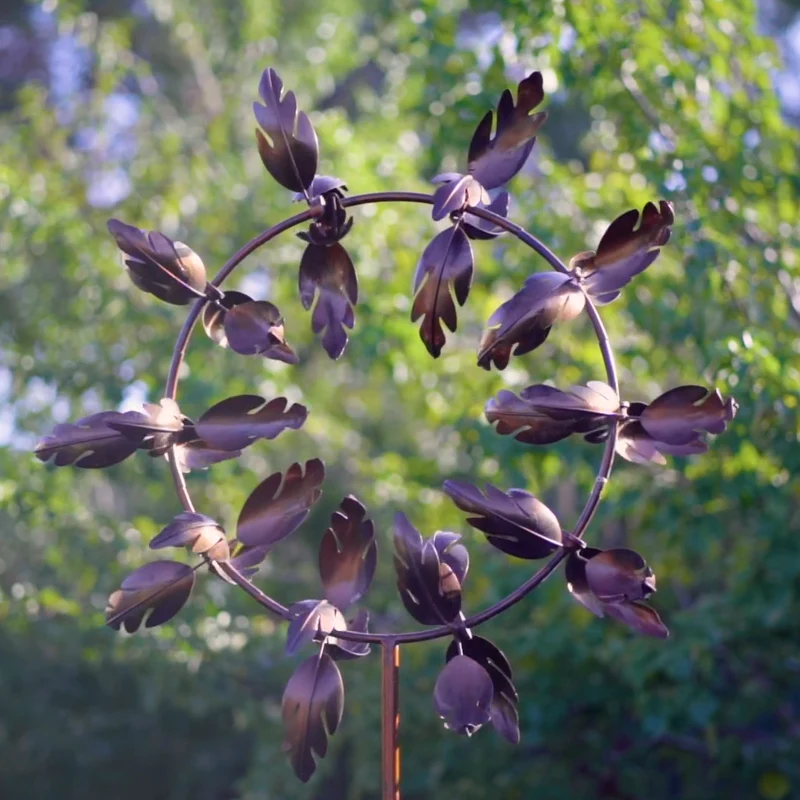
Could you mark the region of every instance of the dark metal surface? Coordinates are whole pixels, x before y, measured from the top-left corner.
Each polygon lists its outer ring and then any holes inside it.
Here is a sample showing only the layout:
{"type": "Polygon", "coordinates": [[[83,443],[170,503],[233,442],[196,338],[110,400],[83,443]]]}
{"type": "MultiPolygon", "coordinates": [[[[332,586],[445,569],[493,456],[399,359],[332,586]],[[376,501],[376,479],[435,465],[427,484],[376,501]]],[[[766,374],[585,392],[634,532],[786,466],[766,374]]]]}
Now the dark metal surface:
{"type": "Polygon", "coordinates": [[[281,702],[287,752],[297,777],[308,781],[343,718],[344,688],[338,663],[370,654],[370,644],[380,644],[382,663],[382,797],[400,798],[398,677],[400,645],[446,637],[451,639],[434,692],[434,707],[448,728],[470,736],[487,723],[513,744],[520,740],[519,702],[509,661],[491,642],[472,631],[528,596],[566,560],[565,576],[570,594],[596,616],[610,616],[642,634],[666,639],[668,630],[646,599],[656,591],[655,574],[639,554],[627,549],[597,550],[582,543],[609,477],[616,452],[629,461],[665,463],[665,456],[701,453],[707,449],[706,434],[721,434],[737,412],[736,401],[700,386],[670,389],[649,403],[621,401],[612,348],[596,307],[615,300],[627,283],[651,265],[669,240],[675,212],[665,200],[623,213],[610,224],[596,250],[577,254],[567,265],[533,235],[508,219],[509,194],[499,190],[523,167],[545,118],[542,76],[536,71],[518,83],[516,101],[508,89],[477,126],[467,154],[468,172],[437,175],[434,194],[393,191],[347,197],[344,181],[316,174],[320,148],[313,125],[272,68],[262,75],[255,111],[259,154],[268,172],[308,208],[262,232],[236,252],[209,283],[201,258],[185,245],[112,219],[109,225],[134,285],[168,303],[191,306],[176,341],[161,402],[138,412],[104,412],[56,428],[36,446],[39,460],[94,469],[114,465],[139,450],[167,457],[183,510],[149,543],[152,549],[187,547],[202,559],[194,566],[159,560],[134,570],[108,600],[107,625],[132,631],[168,622],[189,599],[199,567],[243,590],[263,608],[288,622],[287,654],[312,646],[319,651],[297,666],[281,702]],[[548,559],[545,565],[501,601],[470,617],[463,610],[462,589],[471,561],[458,533],[440,531],[425,539],[401,511],[395,518],[394,561],[398,591],[408,613],[426,629],[391,633],[369,632],[369,612],[361,606],[377,568],[377,545],[368,510],[353,496],[344,497],[321,539],[318,557],[323,597],[282,605],[251,581],[267,554],[301,525],[320,496],[326,469],[318,458],[269,476],[255,487],[242,507],[233,537],[211,517],[195,512],[184,473],[239,456],[245,447],[303,426],[309,413],[304,406],[250,394],[223,399],[192,421],[177,406],[178,377],[198,319],[212,341],[236,353],[298,364],[276,305],[220,288],[245,258],[281,234],[309,222],[298,278],[299,295],[326,352],[334,361],[345,353],[358,299],[357,270],[341,241],[355,224],[347,209],[386,202],[430,205],[433,220],[450,219],[450,227],[436,235],[421,255],[413,281],[412,321],[419,321],[420,339],[435,359],[447,344],[445,330],[456,331],[458,306],[467,302],[475,267],[473,245],[508,232],[541,256],[554,272],[535,273],[489,319],[478,349],[477,366],[490,370],[537,349],[556,327],[586,312],[602,354],[607,379],[563,390],[544,384],[529,385],[518,396],[504,389],[486,403],[486,417],[499,433],[532,445],[547,445],[576,433],[604,447],[595,483],[571,532],[564,529],[552,511],[527,490],[445,480],[443,490],[496,549],[520,559],[548,559]]]}

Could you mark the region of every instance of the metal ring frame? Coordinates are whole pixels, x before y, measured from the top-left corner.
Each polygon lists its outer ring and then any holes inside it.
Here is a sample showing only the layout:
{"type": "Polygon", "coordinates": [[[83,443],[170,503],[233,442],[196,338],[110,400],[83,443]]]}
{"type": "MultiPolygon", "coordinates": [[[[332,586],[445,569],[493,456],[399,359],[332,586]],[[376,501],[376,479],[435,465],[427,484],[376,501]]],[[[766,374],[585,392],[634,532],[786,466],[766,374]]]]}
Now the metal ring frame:
{"type": "MultiPolygon", "coordinates": [[[[563,545],[548,563],[510,594],[484,611],[453,624],[417,631],[401,633],[368,633],[352,631],[333,631],[331,635],[353,642],[379,644],[384,647],[384,675],[386,680],[386,663],[392,664],[395,681],[391,681],[396,702],[397,647],[402,644],[433,640],[481,625],[510,608],[525,597],[552,574],[569,553],[569,546],[563,545]]],[[[308,209],[267,229],[245,245],[230,258],[210,283],[219,288],[245,258],[279,235],[313,218],[312,210],[308,209]]],[[[613,464],[618,426],[612,426],[605,447],[594,485],[572,533],[574,539],[581,539],[598,506],[613,464]]],[[[554,270],[567,274],[568,268],[547,246],[523,228],[485,208],[469,206],[465,211],[510,233],[543,257],[554,270]]],[[[179,373],[194,328],[209,298],[203,296],[194,303],[179,334],[173,350],[164,396],[176,400],[179,373]]],[[[217,565],[235,583],[264,608],[283,619],[290,619],[288,609],[261,590],[229,563],[221,562],[217,565]]],[[[344,208],[389,202],[433,204],[433,196],[421,193],[396,191],[365,194],[343,198],[340,203],[344,208]]],[[[600,346],[609,386],[618,393],[618,382],[612,349],[604,325],[591,299],[587,295],[585,307],[600,346]]],[[[176,462],[173,444],[167,454],[178,497],[185,511],[195,511],[184,476],[176,462]]],[[[396,789],[396,773],[393,781],[396,789]]]]}

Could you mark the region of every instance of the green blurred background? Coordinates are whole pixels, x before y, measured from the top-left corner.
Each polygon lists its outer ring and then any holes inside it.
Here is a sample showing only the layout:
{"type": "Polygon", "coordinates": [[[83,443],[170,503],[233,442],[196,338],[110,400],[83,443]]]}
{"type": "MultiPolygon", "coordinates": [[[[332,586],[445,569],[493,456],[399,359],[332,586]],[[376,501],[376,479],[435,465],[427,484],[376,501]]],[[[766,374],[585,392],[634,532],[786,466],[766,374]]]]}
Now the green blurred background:
{"type": "MultiPolygon", "coordinates": [[[[125,275],[104,221],[110,216],[186,241],[213,272],[245,241],[297,208],[265,172],[256,153],[251,105],[262,69],[273,65],[311,115],[321,141],[321,172],[344,178],[353,193],[398,188],[429,192],[427,178],[463,166],[473,127],[502,91],[533,69],[543,70],[550,118],[523,173],[512,182],[512,215],[565,258],[596,243],[606,224],[624,210],[664,197],[677,207],[672,240],[656,264],[603,313],[616,348],[624,397],[647,400],[680,383],[705,383],[739,399],[740,415],[702,458],[672,459],[665,469],[620,463],[587,539],[602,546],[633,546],[655,567],[660,589],[653,601],[672,631],[670,641],[644,640],[616,622],[596,620],[567,596],[562,574],[481,631],[505,650],[516,671],[523,741],[513,748],[487,728],[468,741],[443,730],[430,701],[444,643],[415,646],[402,654],[403,798],[682,799],[800,797],[800,427],[800,307],[798,146],[800,41],[796,4],[742,0],[615,0],[532,2],[300,0],[4,0],[0,10],[0,466],[0,797],[15,800],[292,798],[362,800],[379,797],[379,666],[377,657],[343,665],[347,708],[328,757],[306,787],[296,782],[281,751],[280,696],[294,663],[282,655],[284,630],[234,588],[206,579],[174,623],[129,637],[103,627],[104,601],[126,573],[150,558],[147,542],[179,510],[165,462],[140,455],[105,472],[44,467],[29,453],[37,438],[57,422],[160,398],[172,344],[185,312],[137,291],[125,275]]],[[[248,259],[229,284],[278,303],[302,362],[297,368],[236,356],[196,336],[179,396],[189,416],[232,394],[254,392],[304,401],[312,411],[305,427],[188,478],[199,508],[233,528],[244,497],[270,472],[318,454],[329,466],[323,498],[305,526],[272,557],[257,581],[285,602],[319,595],[315,550],[333,509],[348,491],[364,500],[377,524],[382,560],[368,601],[381,630],[413,627],[395,594],[390,555],[391,514],[402,508],[426,535],[439,528],[463,531],[474,559],[465,599],[474,612],[507,594],[538,565],[506,558],[472,531],[438,488],[447,476],[529,488],[552,506],[568,529],[591,486],[601,449],[577,442],[536,450],[495,434],[481,416],[483,404],[496,391],[551,379],[561,386],[603,377],[602,362],[587,319],[559,328],[540,350],[490,374],[474,366],[478,336],[489,313],[544,264],[511,238],[476,244],[476,286],[439,361],[430,359],[408,317],[413,266],[436,229],[424,207],[387,205],[358,211],[347,243],[361,279],[356,329],[342,360],[332,364],[314,337],[295,290],[302,243],[286,235],[248,259]]]]}

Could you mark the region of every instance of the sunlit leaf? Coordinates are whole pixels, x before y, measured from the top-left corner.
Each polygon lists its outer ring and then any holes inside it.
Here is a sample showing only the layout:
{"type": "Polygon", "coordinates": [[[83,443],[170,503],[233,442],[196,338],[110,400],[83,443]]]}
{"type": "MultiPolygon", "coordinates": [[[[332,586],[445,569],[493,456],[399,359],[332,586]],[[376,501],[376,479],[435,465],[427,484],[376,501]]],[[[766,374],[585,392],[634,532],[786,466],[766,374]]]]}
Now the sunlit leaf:
{"type": "Polygon", "coordinates": [[[334,630],[344,631],[348,628],[346,622],[340,610],[326,600],[304,600],[290,606],[289,611],[291,616],[287,632],[286,655],[293,655],[300,649],[313,641],[320,634],[324,636],[334,630]]]}
{"type": "Polygon", "coordinates": [[[267,301],[253,301],[238,303],[225,313],[223,321],[225,336],[228,346],[236,352],[245,355],[257,355],[291,364],[298,364],[298,357],[285,341],[284,322],[278,308],[267,301]]]}
{"type": "Polygon", "coordinates": [[[152,539],[149,545],[151,549],[159,549],[169,547],[190,547],[193,553],[206,554],[210,558],[216,560],[228,560],[230,552],[223,528],[213,519],[200,513],[184,511],[176,516],[157,536],[152,539]]]}

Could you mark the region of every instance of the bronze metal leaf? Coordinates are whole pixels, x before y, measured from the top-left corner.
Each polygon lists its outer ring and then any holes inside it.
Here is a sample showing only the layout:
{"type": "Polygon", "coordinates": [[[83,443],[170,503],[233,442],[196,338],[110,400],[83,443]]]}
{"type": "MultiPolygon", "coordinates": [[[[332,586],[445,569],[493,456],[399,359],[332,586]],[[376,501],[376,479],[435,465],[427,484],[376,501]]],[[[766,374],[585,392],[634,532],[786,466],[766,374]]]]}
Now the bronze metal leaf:
{"type": "Polygon", "coordinates": [[[438,221],[453,213],[461,211],[466,207],[489,202],[489,198],[484,188],[470,175],[457,175],[454,180],[445,182],[434,192],[432,210],[432,220],[438,221]]]}
{"type": "Polygon", "coordinates": [[[651,607],[641,602],[625,602],[623,603],[608,603],[604,605],[604,609],[607,614],[622,622],[639,634],[664,639],[669,638],[669,631],[656,611],[651,607]]]}
{"type": "Polygon", "coordinates": [[[220,450],[212,448],[201,439],[193,439],[185,443],[179,444],[175,448],[175,455],[179,469],[184,473],[207,469],[210,465],[227,460],[238,458],[241,454],[242,450],[220,450]]]}
{"type": "MultiPolygon", "coordinates": [[[[326,651],[335,661],[351,660],[363,657],[370,653],[370,645],[366,643],[359,643],[337,638],[329,637],[326,643],[326,651]]],[[[355,617],[347,621],[346,630],[364,633],[368,632],[369,620],[369,612],[362,608],[355,617]]]]}
{"type": "Polygon", "coordinates": [[[106,623],[117,631],[122,625],[128,633],[134,633],[148,614],[145,627],[150,628],[165,623],[174,617],[186,602],[194,585],[195,575],[194,570],[188,565],[171,561],[156,561],[144,565],[133,572],[124,579],[119,590],[111,593],[106,610],[106,623]]]}
{"type": "Polygon", "coordinates": [[[511,489],[507,494],[489,484],[485,485],[484,494],[475,486],[461,481],[447,480],[443,486],[445,492],[461,510],[478,515],[467,519],[468,523],[485,534],[492,545],[511,556],[524,559],[546,558],[561,546],[562,536],[561,526],[552,511],[531,494],[523,490],[511,489]]]}
{"type": "Polygon", "coordinates": [[[436,531],[431,539],[432,543],[438,554],[440,563],[440,583],[445,593],[460,590],[464,583],[469,567],[469,554],[466,546],[460,543],[462,536],[456,533],[447,531],[436,531]]]}
{"type": "Polygon", "coordinates": [[[235,306],[254,301],[251,297],[241,292],[232,290],[225,292],[222,298],[216,303],[207,304],[203,312],[202,321],[206,333],[214,342],[225,348],[229,347],[224,325],[226,313],[235,306]]]}
{"type": "Polygon", "coordinates": [[[501,371],[507,366],[513,350],[517,356],[530,352],[540,346],[546,339],[553,324],[572,320],[581,313],[585,305],[585,295],[571,276],[554,272],[534,273],[527,279],[523,288],[496,310],[490,318],[481,340],[478,353],[478,365],[489,371],[493,361],[501,371]]]}
{"type": "Polygon", "coordinates": [[[434,690],[434,703],[437,713],[445,722],[445,727],[463,735],[471,736],[484,724],[491,720],[492,713],[491,708],[494,692],[492,678],[481,664],[465,655],[456,655],[448,661],[437,679],[434,690]]]}
{"type": "Polygon", "coordinates": [[[461,588],[452,566],[443,571],[439,553],[432,539],[425,541],[401,511],[395,515],[394,528],[394,563],[397,579],[397,588],[406,609],[418,622],[427,626],[450,623],[461,611],[461,588]]]}
{"type": "Polygon", "coordinates": [[[302,782],[307,782],[316,770],[315,754],[318,758],[324,758],[327,753],[328,737],[336,732],[342,719],[344,704],[344,689],[341,674],[336,664],[328,654],[320,652],[300,664],[288,682],[282,698],[281,710],[285,736],[283,746],[284,752],[288,752],[293,771],[302,782]]]}
{"type": "Polygon", "coordinates": [[[655,439],[666,444],[678,446],[688,444],[696,440],[698,432],[703,431],[714,434],[722,433],[736,414],[738,406],[733,398],[724,399],[718,389],[710,391],[701,386],[688,385],[671,389],[657,398],[644,409],[639,417],[642,427],[655,439]]]}
{"type": "Polygon", "coordinates": [[[207,282],[205,267],[197,254],[183,243],[173,241],[159,232],[147,232],[116,219],[110,219],[106,225],[125,257],[124,261],[132,281],[139,288],[171,304],[185,305],[203,295],[207,282]]]}
{"type": "Polygon", "coordinates": [[[455,332],[457,325],[457,314],[451,291],[451,287],[459,305],[463,306],[467,299],[471,286],[473,274],[473,255],[469,239],[461,228],[457,225],[438,234],[425,249],[417,266],[414,279],[413,290],[415,294],[411,314],[411,321],[416,322],[421,316],[420,337],[431,355],[435,358],[439,356],[445,343],[445,336],[442,326],[442,321],[451,332],[455,332]]]}
{"type": "Polygon", "coordinates": [[[461,640],[453,639],[448,648],[446,658],[448,662],[459,655],[467,656],[482,666],[490,676],[493,686],[493,695],[491,705],[491,723],[497,732],[513,744],[519,743],[520,737],[518,704],[519,697],[513,682],[513,676],[510,664],[504,654],[490,640],[474,635],[470,638],[461,640]]]}
{"type": "Polygon", "coordinates": [[[601,305],[616,299],[621,289],[634,277],[642,272],[654,262],[660,253],[660,248],[668,242],[674,220],[673,205],[661,199],[658,209],[653,203],[647,203],[641,215],[641,222],[636,229],[640,216],[636,209],[629,210],[615,219],[603,235],[596,252],[588,251],[575,256],[570,262],[570,266],[596,304],[601,305]]]}
{"type": "Polygon", "coordinates": [[[225,313],[223,321],[225,336],[229,347],[236,352],[245,355],[257,355],[291,364],[298,364],[298,358],[285,339],[283,319],[278,308],[268,301],[252,301],[237,304],[225,313]]]}
{"type": "Polygon", "coordinates": [[[343,610],[360,600],[368,590],[375,572],[377,560],[377,548],[372,521],[366,518],[366,509],[354,496],[350,495],[342,500],[338,510],[332,514],[330,526],[323,535],[319,551],[319,569],[325,596],[330,603],[343,610]]]}
{"type": "Polygon", "coordinates": [[[163,398],[156,404],[145,403],[143,414],[136,416],[127,416],[122,419],[108,421],[109,426],[123,434],[127,438],[136,443],[139,448],[147,450],[153,456],[163,455],[170,446],[179,440],[185,428],[190,422],[181,412],[176,402],[169,398],[163,398]]]}
{"type": "Polygon", "coordinates": [[[216,560],[228,560],[230,556],[230,550],[223,528],[213,519],[201,513],[184,511],[174,517],[172,521],[155,537],[150,542],[149,549],[160,549],[168,547],[190,547],[193,552],[199,554],[207,554],[208,558],[216,560]]]}
{"type": "Polygon", "coordinates": [[[45,463],[51,459],[56,467],[71,465],[82,468],[105,468],[119,463],[136,451],[138,445],[112,426],[113,423],[123,423],[142,422],[147,419],[144,414],[132,411],[123,413],[111,411],[105,411],[82,418],[73,423],[61,423],[55,426],[52,431],[38,442],[34,451],[37,458],[45,463]]]}
{"type": "MultiPolygon", "coordinates": [[[[503,229],[485,220],[467,212],[462,216],[462,224],[464,232],[473,240],[489,240],[495,238],[504,232],[503,229]]],[[[507,217],[510,203],[510,196],[508,192],[500,192],[488,205],[484,202],[478,203],[477,207],[484,208],[503,217],[507,217]]]]}
{"type": "Polygon", "coordinates": [[[503,92],[497,106],[495,134],[492,138],[493,113],[488,111],[477,127],[469,147],[469,172],[487,189],[496,188],[504,184],[517,174],[527,159],[535,143],[535,136],[547,118],[547,112],[531,113],[544,99],[542,73],[533,72],[518,84],[516,106],[509,90],[503,92]]]}
{"type": "Polygon", "coordinates": [[[330,357],[335,360],[341,356],[348,342],[348,337],[345,328],[352,329],[355,323],[354,308],[358,299],[358,284],[354,266],[345,248],[339,242],[328,246],[313,244],[307,246],[302,256],[299,273],[299,290],[301,302],[306,310],[314,306],[312,313],[312,330],[316,335],[324,330],[322,340],[323,346],[330,357]]]}
{"type": "Polygon", "coordinates": [[[283,93],[283,82],[271,67],[263,72],[258,91],[265,105],[254,103],[253,107],[256,119],[262,130],[256,130],[259,153],[266,168],[275,180],[290,191],[306,193],[315,176],[318,160],[318,139],[308,116],[302,111],[298,112],[295,94],[291,91],[283,93]]]}
{"type": "Polygon", "coordinates": [[[643,600],[656,590],[656,580],[652,570],[647,565],[641,555],[630,549],[619,548],[604,551],[595,555],[587,561],[585,570],[587,583],[590,590],[602,603],[643,600]]]}
{"type": "Polygon", "coordinates": [[[607,384],[593,380],[585,386],[573,386],[566,392],[544,384],[532,385],[523,390],[519,397],[507,390],[502,390],[487,402],[485,409],[487,420],[491,423],[497,423],[496,430],[501,435],[515,434],[517,440],[530,444],[548,444],[559,441],[574,433],[593,433],[605,428],[622,418],[618,395],[607,384]]]}
{"type": "Polygon", "coordinates": [[[594,548],[585,547],[581,550],[570,554],[567,560],[565,575],[568,588],[573,597],[599,618],[607,614],[629,626],[638,633],[659,638],[667,638],[669,633],[655,610],[638,600],[655,590],[655,580],[652,573],[638,554],[627,550],[602,551],[594,548]],[[595,559],[600,559],[596,567],[589,567],[595,559]],[[603,597],[596,595],[595,590],[601,591],[603,597]]]}
{"type": "MultiPolygon", "coordinates": [[[[324,637],[334,630],[347,631],[347,624],[340,610],[326,600],[305,600],[294,604],[289,609],[291,616],[287,632],[286,654],[290,656],[319,636],[324,637]]],[[[338,641],[332,636],[330,640],[334,645],[338,641]]],[[[325,642],[329,641],[326,637],[325,642]]]]}
{"type": "Polygon", "coordinates": [[[214,405],[201,416],[194,426],[198,437],[212,449],[227,451],[240,451],[260,438],[271,440],[287,429],[299,429],[307,419],[307,408],[300,404],[289,405],[286,398],[279,397],[269,401],[259,395],[238,395],[224,400],[214,405]]]}
{"type": "Polygon", "coordinates": [[[252,547],[271,547],[291,534],[307,517],[311,507],[319,499],[325,472],[323,462],[317,458],[307,461],[304,468],[298,463],[292,464],[283,476],[280,472],[272,474],[256,487],[247,499],[241,511],[237,526],[237,538],[242,544],[252,547]]]}

